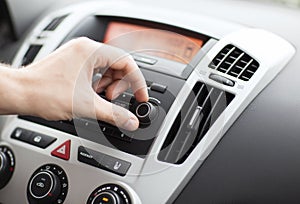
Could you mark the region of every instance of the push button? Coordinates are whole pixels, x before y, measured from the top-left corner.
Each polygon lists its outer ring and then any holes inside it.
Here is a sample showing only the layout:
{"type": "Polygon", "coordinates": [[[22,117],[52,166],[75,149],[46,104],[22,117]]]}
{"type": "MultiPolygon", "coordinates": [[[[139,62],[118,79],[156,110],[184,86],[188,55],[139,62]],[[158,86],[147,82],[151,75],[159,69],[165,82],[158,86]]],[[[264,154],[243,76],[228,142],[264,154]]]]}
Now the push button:
{"type": "Polygon", "coordinates": [[[54,182],[52,176],[47,172],[41,172],[35,176],[32,180],[29,187],[30,193],[34,198],[39,199],[46,197],[51,191],[53,187],[54,184],[52,183],[54,182]]]}
{"type": "Polygon", "coordinates": [[[156,83],[152,83],[151,87],[150,87],[152,91],[155,91],[161,93],[165,93],[167,89],[167,86],[156,83]]]}
{"type": "Polygon", "coordinates": [[[147,64],[152,65],[156,64],[158,60],[150,58],[137,55],[133,55],[134,60],[138,62],[141,62],[147,64]]]}
{"type": "Polygon", "coordinates": [[[129,169],[131,165],[130,163],[113,157],[106,155],[105,155],[102,162],[101,163],[107,170],[122,176],[125,176],[129,169]]]}
{"type": "Polygon", "coordinates": [[[56,141],[56,138],[41,134],[37,133],[32,133],[34,134],[31,134],[29,141],[29,143],[35,146],[42,148],[44,148],[44,149],[50,145],[55,141],[56,141]]]}
{"type": "Polygon", "coordinates": [[[22,141],[29,143],[32,133],[33,132],[20,128],[16,128],[13,132],[11,136],[11,138],[22,141]]]}
{"type": "Polygon", "coordinates": [[[213,74],[212,74],[208,77],[211,79],[215,81],[224,85],[231,86],[232,88],[235,84],[235,82],[225,77],[219,75],[213,74]]]}
{"type": "Polygon", "coordinates": [[[65,160],[69,160],[70,158],[70,154],[71,140],[69,140],[59,146],[51,152],[51,155],[59,158],[65,160]]]}
{"type": "Polygon", "coordinates": [[[148,87],[152,87],[150,86],[154,83],[151,81],[146,81],[147,88],[148,87]]]}
{"type": "Polygon", "coordinates": [[[85,163],[101,169],[106,170],[119,175],[124,176],[125,176],[129,169],[131,165],[131,163],[105,154],[80,146],[78,149],[78,161],[85,163]]]}
{"type": "Polygon", "coordinates": [[[13,133],[12,132],[11,138],[25,142],[33,145],[44,149],[51,145],[51,144],[57,140],[56,138],[45,135],[20,128],[16,128],[13,133]]]}
{"type": "Polygon", "coordinates": [[[104,155],[98,152],[96,152],[92,150],[87,149],[82,146],[80,146],[78,150],[78,161],[83,162],[83,163],[91,165],[95,167],[99,167],[99,162],[101,162],[104,156],[104,155]]]}
{"type": "Polygon", "coordinates": [[[118,130],[114,130],[110,136],[111,136],[118,139],[126,142],[130,142],[132,141],[132,137],[127,136],[126,134],[118,130]]]}
{"type": "Polygon", "coordinates": [[[104,134],[108,136],[111,136],[113,134],[114,130],[111,128],[107,127],[103,125],[100,125],[101,130],[103,133],[104,134]]]}

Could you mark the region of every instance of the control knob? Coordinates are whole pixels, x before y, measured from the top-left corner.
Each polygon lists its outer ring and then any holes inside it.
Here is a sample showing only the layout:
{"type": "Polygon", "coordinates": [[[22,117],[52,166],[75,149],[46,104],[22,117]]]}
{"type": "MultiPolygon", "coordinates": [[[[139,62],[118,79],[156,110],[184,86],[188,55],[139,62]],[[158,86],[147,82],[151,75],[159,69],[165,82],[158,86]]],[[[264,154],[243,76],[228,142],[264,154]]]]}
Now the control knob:
{"type": "Polygon", "coordinates": [[[15,161],[14,156],[12,152],[8,147],[4,146],[0,146],[0,189],[1,189],[8,183],[11,178],[14,171],[15,161]]]}
{"type": "Polygon", "coordinates": [[[130,198],[128,194],[125,190],[125,189],[118,185],[114,184],[107,184],[100,187],[99,187],[95,190],[93,192],[90,196],[87,202],[87,204],[130,204],[131,202],[130,198]]]}
{"type": "Polygon", "coordinates": [[[30,204],[62,204],[65,199],[67,192],[68,181],[65,172],[61,168],[55,165],[45,165],[34,172],[28,184],[27,192],[28,200],[30,204]]]}
{"type": "Polygon", "coordinates": [[[145,103],[140,103],[137,107],[135,113],[139,120],[141,124],[148,125],[153,121],[158,114],[158,111],[157,106],[150,102],[143,102],[145,103]]]}

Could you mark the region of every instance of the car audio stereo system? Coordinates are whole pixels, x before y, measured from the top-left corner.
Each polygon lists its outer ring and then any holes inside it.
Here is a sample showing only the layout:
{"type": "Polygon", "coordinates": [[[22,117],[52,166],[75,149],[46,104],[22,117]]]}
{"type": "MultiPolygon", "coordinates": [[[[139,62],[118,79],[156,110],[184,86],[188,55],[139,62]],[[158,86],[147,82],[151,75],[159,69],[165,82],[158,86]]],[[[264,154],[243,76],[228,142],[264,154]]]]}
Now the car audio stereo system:
{"type": "MultiPolygon", "coordinates": [[[[14,60],[14,66],[18,68],[43,58],[63,44],[71,40],[82,36],[123,49],[132,55],[145,77],[150,98],[148,102],[137,102],[132,91],[128,90],[110,102],[127,109],[137,116],[140,122],[138,130],[132,132],[123,130],[104,122],[86,118],[75,118],[70,121],[50,121],[30,116],[7,116],[3,125],[0,142],[0,204],[10,204],[27,202],[31,204],[46,203],[85,203],[89,204],[104,203],[126,204],[133,203],[173,203],[186,184],[214,148],[231,125],[250,102],[285,66],[294,54],[294,48],[282,38],[266,31],[246,27],[229,22],[219,21],[200,15],[191,19],[186,13],[179,14],[171,10],[165,9],[160,13],[141,6],[118,2],[86,2],[69,6],[46,16],[29,33],[14,60]]],[[[107,100],[104,92],[98,95],[107,100]]]]}

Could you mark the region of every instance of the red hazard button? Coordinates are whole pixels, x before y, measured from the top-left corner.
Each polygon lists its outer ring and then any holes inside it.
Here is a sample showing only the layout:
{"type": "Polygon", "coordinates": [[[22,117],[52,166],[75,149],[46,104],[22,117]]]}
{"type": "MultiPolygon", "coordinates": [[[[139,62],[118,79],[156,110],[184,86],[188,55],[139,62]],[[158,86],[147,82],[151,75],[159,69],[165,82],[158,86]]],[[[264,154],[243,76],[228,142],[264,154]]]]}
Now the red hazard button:
{"type": "Polygon", "coordinates": [[[69,140],[59,146],[51,152],[51,155],[65,160],[69,160],[70,158],[70,152],[71,140],[69,140]]]}

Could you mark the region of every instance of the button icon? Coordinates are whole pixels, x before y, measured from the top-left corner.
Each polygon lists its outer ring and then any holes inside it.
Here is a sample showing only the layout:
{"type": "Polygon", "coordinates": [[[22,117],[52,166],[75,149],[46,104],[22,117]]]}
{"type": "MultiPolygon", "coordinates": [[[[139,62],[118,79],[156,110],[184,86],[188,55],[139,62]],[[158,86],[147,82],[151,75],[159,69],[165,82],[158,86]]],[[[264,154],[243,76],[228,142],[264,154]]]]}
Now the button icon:
{"type": "Polygon", "coordinates": [[[114,166],[114,170],[119,170],[121,168],[122,164],[121,163],[117,161],[114,166]]]}
{"type": "Polygon", "coordinates": [[[21,130],[23,129],[17,129],[15,133],[15,137],[18,138],[21,136],[23,131],[21,130]]]}
{"type": "Polygon", "coordinates": [[[58,150],[57,151],[58,153],[65,154],[66,152],[66,146],[65,145],[63,146],[58,150]]]}
{"type": "Polygon", "coordinates": [[[37,185],[35,186],[42,188],[46,187],[45,186],[45,184],[41,182],[39,182],[35,184],[37,185]]]}
{"type": "Polygon", "coordinates": [[[59,146],[51,152],[51,155],[65,160],[69,160],[70,158],[70,154],[71,140],[69,140],[59,146]]]}
{"type": "Polygon", "coordinates": [[[35,136],[33,140],[35,143],[40,143],[42,141],[42,137],[40,136],[35,136]]]}

